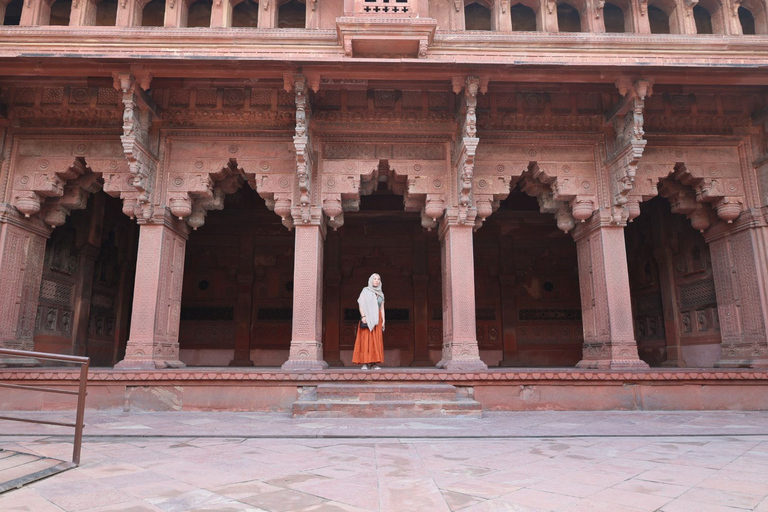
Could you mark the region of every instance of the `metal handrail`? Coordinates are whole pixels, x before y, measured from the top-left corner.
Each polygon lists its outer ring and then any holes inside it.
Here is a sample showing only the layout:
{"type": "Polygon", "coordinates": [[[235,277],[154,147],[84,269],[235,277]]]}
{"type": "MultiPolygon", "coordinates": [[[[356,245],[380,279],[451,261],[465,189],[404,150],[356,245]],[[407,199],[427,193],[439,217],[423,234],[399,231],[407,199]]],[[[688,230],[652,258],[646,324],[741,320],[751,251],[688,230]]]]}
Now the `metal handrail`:
{"type": "Polygon", "coordinates": [[[80,368],[79,391],[74,391],[16,384],[0,383],[0,387],[19,389],[25,389],[33,391],[78,395],[76,418],[75,423],[69,423],[0,416],[0,420],[4,420],[70,427],[75,427],[75,433],[72,462],[76,465],[80,465],[80,458],[84,421],[84,417],[87,380],[90,361],[89,357],[72,356],[37,352],[6,349],[0,349],[0,356],[4,355],[11,356],[72,363],[79,364],[80,368]]]}

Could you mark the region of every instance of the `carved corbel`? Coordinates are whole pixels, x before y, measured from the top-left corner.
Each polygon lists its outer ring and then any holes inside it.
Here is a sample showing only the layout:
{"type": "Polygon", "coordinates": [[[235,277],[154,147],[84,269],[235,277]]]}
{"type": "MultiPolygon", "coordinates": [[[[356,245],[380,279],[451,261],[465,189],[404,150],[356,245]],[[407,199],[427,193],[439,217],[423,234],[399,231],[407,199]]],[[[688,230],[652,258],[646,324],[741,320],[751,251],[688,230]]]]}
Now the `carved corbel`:
{"type": "Polygon", "coordinates": [[[662,181],[659,186],[659,194],[670,201],[672,212],[686,215],[691,222],[693,228],[703,233],[711,224],[711,213],[702,203],[697,201],[694,191],[677,181],[671,179],[662,181]]]}
{"type": "Polygon", "coordinates": [[[460,12],[462,7],[463,1],[464,0],[454,0],[454,4],[455,12],[460,12]]]}
{"type": "Polygon", "coordinates": [[[683,3],[685,7],[686,16],[692,16],[693,10],[694,7],[698,4],[698,0],[683,0],[683,3]]]}
{"type": "Polygon", "coordinates": [[[293,138],[296,155],[296,170],[299,199],[297,206],[301,212],[301,223],[307,223],[311,222],[310,201],[311,176],[313,168],[312,151],[310,144],[309,124],[311,111],[307,94],[307,79],[303,74],[294,75],[293,89],[295,93],[296,119],[295,134],[293,138]]]}
{"type": "MultiPolygon", "coordinates": [[[[149,130],[153,120],[156,116],[151,102],[142,90],[141,86],[130,73],[115,73],[115,88],[122,92],[122,101],[124,106],[123,119],[123,133],[121,137],[124,153],[128,161],[130,171],[133,176],[133,185],[138,193],[135,199],[135,210],[130,217],[141,217],[146,220],[151,219],[153,212],[151,197],[158,159],[150,147],[149,130]]],[[[147,74],[142,81],[148,89],[151,75],[147,74]]]]}
{"type": "Polygon", "coordinates": [[[742,0],[732,0],[732,16],[738,18],[738,11],[741,6],[742,2],[742,0]]]}
{"type": "Polygon", "coordinates": [[[547,9],[549,14],[553,14],[556,8],[556,0],[547,0],[547,9]]]}
{"type": "Polygon", "coordinates": [[[648,0],[638,0],[639,4],[639,8],[641,16],[645,16],[647,14],[648,4],[648,0]]]}
{"type": "Polygon", "coordinates": [[[503,14],[505,14],[508,12],[509,8],[510,0],[502,0],[501,3],[501,9],[503,14]]]}
{"type": "Polygon", "coordinates": [[[605,4],[605,0],[596,0],[595,5],[595,18],[598,19],[602,16],[603,11],[605,4]]]}
{"type": "Polygon", "coordinates": [[[649,79],[641,79],[634,82],[624,77],[617,80],[616,85],[623,98],[605,117],[606,126],[612,126],[614,134],[613,144],[605,164],[611,175],[612,196],[612,215],[614,223],[619,224],[630,222],[635,218],[631,215],[640,213],[634,209],[628,210],[624,208],[628,200],[628,196],[633,187],[638,165],[648,141],[644,140],[644,113],[645,99],[651,95],[653,81],[649,79]]]}
{"type": "Polygon", "coordinates": [[[710,203],[716,212],[718,217],[730,224],[739,217],[743,208],[744,200],[743,196],[737,195],[740,191],[737,187],[733,186],[728,191],[723,180],[714,178],[702,178],[694,176],[685,164],[679,164],[676,169],[673,177],[694,190],[696,201],[710,203]]]}
{"type": "Polygon", "coordinates": [[[471,76],[466,78],[464,90],[464,118],[460,124],[461,132],[455,160],[455,166],[458,182],[458,209],[459,221],[463,223],[469,220],[468,210],[472,207],[472,191],[474,176],[475,155],[479,140],[477,136],[477,118],[476,114],[477,96],[480,81],[478,77],[471,76]]]}

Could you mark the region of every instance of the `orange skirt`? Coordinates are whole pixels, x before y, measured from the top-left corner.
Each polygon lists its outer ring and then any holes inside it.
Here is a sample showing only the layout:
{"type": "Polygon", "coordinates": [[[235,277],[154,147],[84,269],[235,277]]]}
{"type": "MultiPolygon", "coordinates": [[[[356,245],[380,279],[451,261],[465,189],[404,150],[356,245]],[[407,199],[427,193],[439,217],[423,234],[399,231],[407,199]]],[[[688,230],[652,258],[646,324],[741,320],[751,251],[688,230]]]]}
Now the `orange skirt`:
{"type": "Polygon", "coordinates": [[[367,328],[362,329],[358,322],[358,328],[352,360],[354,364],[362,364],[379,363],[383,362],[383,333],[381,325],[381,314],[379,311],[379,322],[372,331],[367,328]]]}

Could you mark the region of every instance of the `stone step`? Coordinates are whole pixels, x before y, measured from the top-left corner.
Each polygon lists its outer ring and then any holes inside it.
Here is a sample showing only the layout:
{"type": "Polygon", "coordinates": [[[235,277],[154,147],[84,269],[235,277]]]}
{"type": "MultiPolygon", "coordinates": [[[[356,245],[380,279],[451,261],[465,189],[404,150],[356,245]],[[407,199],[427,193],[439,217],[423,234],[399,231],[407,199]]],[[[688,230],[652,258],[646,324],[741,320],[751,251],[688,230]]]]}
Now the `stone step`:
{"type": "Polygon", "coordinates": [[[383,384],[342,384],[324,384],[317,387],[317,400],[358,401],[372,402],[377,401],[450,401],[456,399],[456,386],[445,384],[430,384],[426,385],[414,384],[401,384],[397,385],[383,384]]]}
{"type": "Polygon", "coordinates": [[[336,401],[296,401],[293,405],[293,416],[309,418],[438,418],[455,417],[482,417],[482,407],[480,403],[473,400],[466,399],[459,401],[389,401],[364,402],[336,401]]]}
{"type": "Polygon", "coordinates": [[[471,388],[460,388],[447,384],[390,384],[343,383],[339,384],[321,384],[316,387],[304,387],[299,399],[293,405],[293,416],[313,418],[340,418],[349,417],[372,418],[428,418],[451,417],[482,417],[482,405],[471,397],[471,388]]]}

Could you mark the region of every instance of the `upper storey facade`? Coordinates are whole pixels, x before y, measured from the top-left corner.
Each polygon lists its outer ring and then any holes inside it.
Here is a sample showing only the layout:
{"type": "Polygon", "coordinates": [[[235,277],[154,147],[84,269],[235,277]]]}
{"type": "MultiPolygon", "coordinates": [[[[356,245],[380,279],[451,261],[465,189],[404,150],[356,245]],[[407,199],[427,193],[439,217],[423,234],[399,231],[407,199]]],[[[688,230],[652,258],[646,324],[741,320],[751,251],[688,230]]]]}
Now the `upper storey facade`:
{"type": "Polygon", "coordinates": [[[197,60],[231,58],[241,61],[277,61],[295,64],[349,61],[427,59],[435,62],[465,65],[555,65],[567,67],[599,66],[726,67],[743,69],[763,66],[768,60],[768,10],[764,0],[475,0],[244,0],[0,0],[0,59],[57,57],[118,58],[150,60],[197,60]]]}

